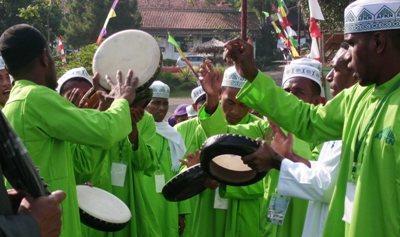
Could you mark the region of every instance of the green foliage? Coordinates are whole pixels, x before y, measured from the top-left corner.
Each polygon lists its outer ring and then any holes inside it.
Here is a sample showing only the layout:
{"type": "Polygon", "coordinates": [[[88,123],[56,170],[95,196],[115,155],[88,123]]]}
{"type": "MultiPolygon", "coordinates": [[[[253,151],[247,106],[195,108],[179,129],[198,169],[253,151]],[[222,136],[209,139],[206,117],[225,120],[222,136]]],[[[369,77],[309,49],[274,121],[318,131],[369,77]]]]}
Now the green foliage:
{"type": "Polygon", "coordinates": [[[59,77],[63,75],[66,71],[71,69],[73,68],[82,67],[86,68],[86,69],[91,76],[93,74],[92,69],[92,62],[94,54],[98,46],[95,44],[91,44],[85,46],[81,48],[77,51],[73,53],[67,55],[67,64],[63,65],[60,59],[56,57],[56,62],[55,60],[56,66],[57,76],[59,77]]]}
{"type": "Polygon", "coordinates": [[[1,15],[0,24],[0,32],[2,32],[12,25],[20,23],[23,23],[23,19],[21,19],[17,13],[18,13],[18,9],[25,7],[31,3],[33,1],[29,0],[21,0],[17,1],[13,0],[0,0],[0,17],[1,15]]]}
{"type": "Polygon", "coordinates": [[[58,33],[59,35],[60,23],[62,18],[62,14],[60,6],[59,1],[52,0],[51,6],[49,0],[21,0],[17,1],[13,0],[0,0],[0,32],[2,32],[11,26],[21,23],[28,23],[38,28],[46,37],[49,32],[50,40],[53,40],[58,33]],[[49,21],[50,25],[48,28],[48,23],[47,18],[49,21]]]}
{"type": "Polygon", "coordinates": [[[176,60],[170,59],[164,59],[163,62],[163,66],[175,66],[176,64],[176,60]]]}
{"type": "MultiPolygon", "coordinates": [[[[65,34],[64,36],[68,44],[72,45],[74,47],[78,47],[90,43],[95,42],[107,16],[113,0],[71,0],[66,3],[66,9],[68,12],[65,17],[62,24],[65,34]]],[[[141,17],[137,10],[137,0],[120,0],[115,10],[117,17],[111,18],[107,27],[107,35],[110,35],[120,30],[138,28],[141,22],[141,17]]]]}
{"type": "Polygon", "coordinates": [[[50,4],[47,2],[40,0],[36,0],[27,6],[18,9],[19,13],[18,16],[25,22],[27,22],[37,28],[41,32],[48,37],[49,42],[53,41],[60,32],[60,28],[62,16],[62,12],[60,6],[58,2],[53,2],[50,4]]]}

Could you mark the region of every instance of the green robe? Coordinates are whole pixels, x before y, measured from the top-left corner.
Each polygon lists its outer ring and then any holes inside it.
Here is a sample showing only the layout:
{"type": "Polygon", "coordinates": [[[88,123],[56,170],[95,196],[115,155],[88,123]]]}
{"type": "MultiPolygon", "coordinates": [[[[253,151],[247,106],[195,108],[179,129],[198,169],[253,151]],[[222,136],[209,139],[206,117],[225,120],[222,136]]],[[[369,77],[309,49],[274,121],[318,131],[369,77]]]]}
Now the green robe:
{"type": "Polygon", "coordinates": [[[324,236],[338,237],[342,236],[361,237],[372,237],[381,236],[389,237],[400,236],[400,201],[400,188],[399,184],[400,176],[400,145],[399,141],[400,131],[400,116],[399,112],[400,96],[400,73],[389,81],[379,86],[373,85],[363,87],[356,85],[342,92],[324,106],[313,106],[302,102],[275,86],[273,80],[260,72],[252,83],[247,83],[238,96],[240,101],[275,120],[284,128],[301,138],[316,143],[331,140],[343,139],[342,158],[338,179],[330,207],[325,227],[324,236]],[[345,224],[342,220],[344,213],[344,201],[348,181],[356,184],[351,224],[345,224]],[[358,151],[357,173],[353,182],[352,176],[353,163],[357,141],[362,141],[358,151]],[[367,130],[367,124],[371,121],[372,126],[367,130]],[[363,137],[364,131],[369,131],[363,137]],[[382,103],[381,109],[377,106],[382,103]]]}
{"type": "MultiPolygon", "coordinates": [[[[115,144],[111,149],[100,151],[100,158],[95,156],[97,151],[92,152],[92,158],[94,165],[90,165],[83,173],[81,167],[86,164],[81,164],[81,160],[80,155],[75,156],[75,170],[77,182],[82,183],[89,180],[96,187],[103,189],[112,193],[122,200],[128,207],[131,210],[132,218],[129,224],[123,229],[117,232],[107,233],[95,230],[84,225],[82,226],[84,236],[91,237],[89,236],[95,237],[106,236],[110,237],[141,236],[137,234],[137,221],[138,215],[136,214],[134,193],[135,189],[134,181],[135,177],[133,172],[136,170],[138,171],[153,172],[155,168],[154,157],[151,151],[139,134],[138,148],[134,150],[128,138],[125,139],[115,144]],[[125,181],[123,187],[112,185],[111,173],[112,163],[121,163],[127,166],[125,181]],[[85,174],[90,173],[89,178],[85,174]],[[94,166],[94,170],[90,169],[94,166]],[[97,162],[99,159],[101,162],[97,162]]],[[[81,149],[86,150],[91,150],[86,147],[81,146],[81,149]]]]}
{"type": "Polygon", "coordinates": [[[81,236],[81,232],[76,193],[76,186],[74,173],[73,156],[74,145],[72,143],[89,145],[107,148],[126,137],[131,132],[131,125],[129,105],[125,99],[115,100],[108,110],[104,112],[88,109],[78,109],[71,103],[49,88],[24,80],[17,80],[11,91],[9,100],[3,110],[8,120],[26,146],[35,164],[40,170],[40,174],[49,185],[50,190],[60,189],[66,191],[67,197],[62,204],[62,228],[61,237],[81,236]]]}
{"type": "Polygon", "coordinates": [[[156,172],[150,175],[146,175],[145,172],[135,172],[137,188],[135,197],[137,198],[136,203],[136,210],[138,214],[138,236],[145,237],[150,237],[179,236],[178,221],[179,214],[186,214],[190,213],[190,207],[185,203],[170,202],[165,199],[161,193],[156,193],[156,187],[155,176],[160,173],[164,174],[165,183],[176,174],[171,169],[171,160],[168,140],[156,133],[154,120],[147,116],[152,116],[146,112],[146,118],[142,119],[138,125],[139,133],[141,134],[143,130],[152,131],[152,136],[147,132],[144,138],[151,147],[154,152],[155,160],[157,167],[156,172]]]}
{"type": "MultiPolygon", "coordinates": [[[[201,147],[197,147],[195,143],[195,139],[196,129],[201,126],[197,117],[195,117],[180,123],[175,126],[176,130],[179,132],[185,143],[187,149],[186,154],[191,154],[197,151],[201,147]]],[[[193,213],[191,213],[185,216],[185,229],[182,237],[189,237],[193,236],[192,230],[195,228],[196,223],[194,222],[193,213]]],[[[197,202],[198,195],[184,201],[189,205],[191,210],[194,210],[197,202]]],[[[181,171],[187,170],[183,165],[181,171]]]]}
{"type": "MultiPolygon", "coordinates": [[[[269,172],[264,180],[264,186],[262,182],[240,188],[227,186],[230,192],[222,196],[229,197],[233,197],[232,202],[232,209],[236,208],[236,212],[231,213],[229,221],[227,221],[227,236],[294,236],[301,236],[308,202],[296,198],[292,198],[285,216],[284,224],[280,226],[270,223],[267,219],[267,213],[270,200],[276,191],[279,172],[275,171],[269,172]],[[258,202],[254,201],[256,197],[260,198],[258,202]]],[[[214,114],[210,116],[205,113],[204,108],[200,110],[201,125],[208,136],[215,134],[231,133],[243,135],[255,139],[264,137],[267,133],[271,132],[268,122],[263,120],[258,119],[250,123],[235,125],[228,125],[224,119],[221,109],[218,107],[214,114]]],[[[298,139],[294,139],[294,149],[295,153],[307,158],[312,158],[312,153],[308,144],[298,139]]]]}
{"type": "Polygon", "coordinates": [[[200,125],[199,121],[197,117],[195,117],[180,123],[175,126],[176,130],[180,133],[185,143],[185,145],[187,149],[187,154],[190,154],[196,152],[197,150],[193,144],[197,127],[200,125]]]}
{"type": "MultiPolygon", "coordinates": [[[[262,204],[263,198],[264,186],[262,181],[246,187],[236,187],[220,185],[219,190],[219,195],[223,198],[228,199],[228,210],[214,209],[214,205],[215,191],[208,189],[199,195],[198,203],[194,212],[196,221],[195,222],[201,221],[202,225],[197,227],[196,236],[261,236],[261,216],[253,212],[261,213],[262,204]],[[210,231],[209,235],[203,234],[205,230],[210,231]],[[202,228],[204,222],[206,228],[202,228]],[[250,221],[248,216],[252,216],[250,221]]],[[[227,123],[220,107],[218,107],[217,112],[205,122],[200,118],[202,125],[206,123],[210,126],[204,127],[205,133],[201,127],[195,137],[199,140],[196,145],[200,146],[206,140],[206,134],[209,136],[222,133],[226,133],[227,123]],[[214,133],[207,133],[208,127],[219,127],[214,133]]],[[[260,120],[259,118],[251,114],[247,114],[238,124],[248,124],[260,120]]]]}

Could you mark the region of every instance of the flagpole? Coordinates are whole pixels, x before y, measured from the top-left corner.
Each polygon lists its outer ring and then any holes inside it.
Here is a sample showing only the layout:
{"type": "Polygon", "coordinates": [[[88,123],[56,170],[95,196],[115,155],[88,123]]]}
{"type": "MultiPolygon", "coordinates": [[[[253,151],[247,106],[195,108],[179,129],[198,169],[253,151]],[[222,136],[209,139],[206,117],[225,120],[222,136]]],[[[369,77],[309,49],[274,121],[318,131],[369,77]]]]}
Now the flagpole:
{"type": "Polygon", "coordinates": [[[242,0],[241,17],[241,37],[243,40],[247,40],[247,25],[248,7],[247,0],[242,0]]]}

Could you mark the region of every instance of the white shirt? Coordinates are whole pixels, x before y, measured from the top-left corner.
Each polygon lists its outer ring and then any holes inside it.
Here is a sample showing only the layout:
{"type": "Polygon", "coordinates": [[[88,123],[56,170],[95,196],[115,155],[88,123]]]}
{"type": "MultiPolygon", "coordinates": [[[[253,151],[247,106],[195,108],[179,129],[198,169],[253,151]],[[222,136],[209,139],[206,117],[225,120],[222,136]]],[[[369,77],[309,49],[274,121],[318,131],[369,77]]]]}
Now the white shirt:
{"type": "Polygon", "coordinates": [[[302,163],[294,163],[288,159],[284,159],[281,165],[278,186],[278,192],[282,195],[296,197],[309,200],[309,204],[303,229],[302,237],[318,237],[322,236],[330,202],[338,175],[342,141],[331,141],[324,143],[319,156],[318,161],[310,161],[311,165],[311,168],[302,163]]]}

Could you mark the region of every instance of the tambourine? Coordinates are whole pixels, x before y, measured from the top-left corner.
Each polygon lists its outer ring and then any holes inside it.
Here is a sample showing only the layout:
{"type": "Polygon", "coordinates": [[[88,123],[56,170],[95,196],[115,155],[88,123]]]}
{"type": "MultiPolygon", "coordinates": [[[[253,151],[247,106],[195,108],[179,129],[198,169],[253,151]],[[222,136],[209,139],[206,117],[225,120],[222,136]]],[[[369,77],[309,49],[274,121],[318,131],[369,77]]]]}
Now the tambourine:
{"type": "Polygon", "coordinates": [[[116,73],[119,69],[121,71],[124,79],[129,70],[132,69],[139,80],[137,91],[140,91],[146,88],[148,88],[158,75],[162,66],[162,55],[158,44],[154,37],[144,31],[136,30],[124,30],[116,33],[106,39],[97,49],[93,59],[93,73],[99,72],[100,76],[100,85],[109,91],[110,87],[105,78],[107,74],[110,77],[111,81],[116,82],[116,73]]]}
{"type": "Polygon", "coordinates": [[[208,176],[206,174],[200,166],[200,163],[191,167],[179,174],[175,176],[170,180],[166,184],[163,188],[162,192],[165,198],[169,201],[175,202],[185,200],[190,198],[200,193],[206,189],[204,184],[208,176]]]}
{"type": "Polygon", "coordinates": [[[225,184],[235,186],[246,186],[257,182],[265,176],[267,172],[258,172],[250,168],[248,165],[244,164],[241,158],[254,152],[260,147],[260,142],[257,141],[244,136],[228,134],[218,135],[208,138],[203,145],[200,154],[201,166],[208,175],[219,182],[225,184]]]}
{"type": "Polygon", "coordinates": [[[130,211],[126,204],[118,198],[112,194],[104,190],[86,185],[78,185],[76,188],[77,192],[77,196],[81,222],[88,226],[97,230],[108,232],[113,232],[118,231],[124,228],[129,222],[132,216],[130,211]]]}

